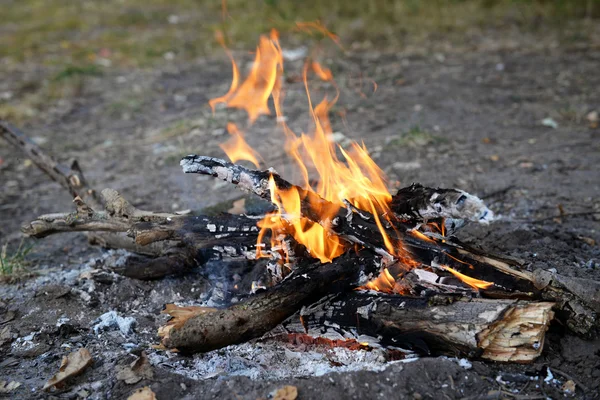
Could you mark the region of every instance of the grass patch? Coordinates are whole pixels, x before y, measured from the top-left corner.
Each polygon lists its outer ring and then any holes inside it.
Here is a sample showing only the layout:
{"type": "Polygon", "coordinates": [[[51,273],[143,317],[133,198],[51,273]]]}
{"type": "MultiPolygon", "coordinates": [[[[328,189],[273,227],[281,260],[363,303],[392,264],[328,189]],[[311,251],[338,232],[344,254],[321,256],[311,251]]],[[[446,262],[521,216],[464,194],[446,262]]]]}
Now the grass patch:
{"type": "Polygon", "coordinates": [[[9,254],[8,251],[8,242],[0,249],[0,279],[6,281],[12,281],[20,278],[28,274],[28,267],[30,266],[30,262],[26,258],[33,248],[33,244],[24,245],[24,239],[22,239],[17,249],[13,252],[9,254]]]}
{"type": "Polygon", "coordinates": [[[446,141],[446,139],[442,137],[434,135],[418,126],[412,126],[409,130],[402,133],[389,141],[388,145],[394,147],[422,147],[426,146],[430,144],[438,143],[442,143],[446,141]]]}
{"type": "MultiPolygon", "coordinates": [[[[227,0],[227,17],[223,20],[220,0],[181,0],[174,2],[167,0],[5,0],[2,7],[4,23],[0,37],[0,58],[7,58],[15,62],[35,62],[47,65],[77,65],[96,60],[101,57],[110,59],[113,65],[128,66],[149,66],[158,61],[164,62],[164,53],[172,52],[180,59],[190,59],[205,55],[218,47],[213,37],[214,31],[220,29],[224,31],[229,42],[244,49],[254,46],[258,35],[274,27],[285,33],[297,32],[295,22],[321,20],[332,31],[340,35],[345,45],[350,45],[354,42],[365,42],[379,46],[400,46],[410,37],[432,38],[457,34],[456,38],[464,42],[462,33],[472,27],[496,28],[511,24],[526,30],[550,25],[563,26],[568,22],[576,20],[589,20],[600,17],[600,0],[330,0],[326,2],[319,0],[294,1],[290,0],[227,0]]],[[[570,34],[567,40],[585,40],[586,29],[570,34]]],[[[304,33],[301,40],[306,44],[306,35],[317,41],[324,36],[316,33],[304,33]]]]}
{"type": "Polygon", "coordinates": [[[88,76],[99,76],[103,74],[99,66],[95,65],[77,66],[69,65],[62,70],[54,76],[53,81],[61,81],[75,77],[88,76]]]}
{"type": "Polygon", "coordinates": [[[22,125],[29,120],[36,117],[43,110],[48,109],[49,106],[56,103],[63,98],[71,98],[80,96],[84,92],[86,75],[75,75],[68,79],[43,79],[32,85],[30,81],[15,90],[15,97],[7,100],[0,100],[0,119],[5,119],[16,125],[22,125]],[[31,88],[24,86],[32,86],[31,88]]]}

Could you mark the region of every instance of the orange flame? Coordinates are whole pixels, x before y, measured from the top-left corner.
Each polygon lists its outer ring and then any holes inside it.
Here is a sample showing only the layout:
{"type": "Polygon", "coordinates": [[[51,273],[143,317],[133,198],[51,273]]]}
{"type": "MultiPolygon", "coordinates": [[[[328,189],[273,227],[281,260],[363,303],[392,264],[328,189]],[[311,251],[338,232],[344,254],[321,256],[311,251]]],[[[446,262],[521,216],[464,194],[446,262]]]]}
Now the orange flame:
{"type": "Polygon", "coordinates": [[[359,289],[367,289],[372,290],[389,293],[393,293],[396,281],[389,271],[388,268],[384,268],[380,275],[376,278],[368,282],[362,287],[359,289]]]}
{"type": "MultiPolygon", "coordinates": [[[[272,177],[268,180],[271,193],[271,200],[278,208],[278,212],[270,215],[263,219],[259,225],[261,228],[261,237],[265,229],[270,229],[274,232],[279,232],[283,226],[287,230],[291,229],[291,233],[295,240],[304,245],[312,256],[319,259],[322,263],[330,262],[344,252],[345,248],[337,236],[329,236],[326,229],[327,227],[327,222],[322,222],[325,226],[315,223],[306,219],[301,216],[301,195],[296,188],[285,190],[278,189],[272,177]]],[[[325,221],[327,217],[327,210],[320,210],[325,221]]],[[[272,242],[272,248],[277,244],[272,242]]]]}
{"type": "Polygon", "coordinates": [[[311,21],[307,22],[297,22],[296,25],[299,30],[311,33],[311,32],[316,31],[327,37],[331,40],[337,45],[342,48],[341,42],[339,37],[335,34],[331,32],[319,21],[311,21]]]}
{"type": "Polygon", "coordinates": [[[233,73],[232,83],[230,89],[226,95],[210,100],[209,105],[214,109],[215,105],[219,103],[225,103],[228,107],[237,108],[245,110],[248,114],[250,122],[254,122],[260,115],[269,114],[268,100],[283,71],[283,57],[279,43],[277,31],[272,30],[270,36],[261,35],[254,62],[248,77],[240,86],[239,83],[239,70],[230,52],[225,46],[221,36],[220,43],[225,49],[232,63],[233,73]]]}
{"type": "Polygon", "coordinates": [[[258,168],[260,167],[259,158],[261,158],[259,154],[255,150],[251,148],[245,140],[243,132],[239,130],[236,124],[230,122],[227,125],[227,130],[232,136],[229,141],[224,143],[219,146],[227,155],[232,162],[236,162],[240,160],[247,160],[253,163],[258,168]]]}
{"type": "MultiPolygon", "coordinates": [[[[388,204],[391,200],[383,172],[370,157],[364,144],[352,143],[347,150],[335,143],[329,117],[330,110],[337,102],[339,92],[330,70],[313,61],[304,65],[303,80],[308,99],[308,104],[314,127],[311,133],[298,136],[286,125],[283,110],[283,94],[281,83],[283,72],[283,57],[277,33],[274,29],[269,36],[261,36],[252,68],[244,82],[239,82],[239,70],[229,51],[225,48],[231,60],[233,71],[232,83],[228,93],[209,102],[214,111],[215,104],[222,103],[229,107],[243,109],[247,112],[251,125],[261,114],[270,114],[268,99],[272,97],[278,122],[286,137],[286,150],[302,175],[304,188],[315,193],[332,203],[334,207],[327,210],[315,210],[323,217],[319,225],[300,217],[302,194],[295,190],[284,190],[276,187],[273,180],[270,184],[272,202],[278,206],[278,211],[265,217],[261,224],[260,242],[264,238],[265,230],[271,230],[271,245],[275,247],[283,234],[289,233],[315,257],[324,262],[330,261],[344,251],[344,246],[336,236],[328,236],[326,221],[334,216],[346,200],[358,208],[372,213],[382,235],[388,252],[397,256],[403,252],[401,243],[393,243],[386,233],[384,227],[389,210],[388,204]],[[336,92],[331,101],[327,94],[314,108],[308,86],[310,70],[322,81],[329,82],[336,92]],[[317,184],[309,178],[318,177],[317,184]]],[[[252,161],[257,166],[259,154],[250,148],[235,125],[231,125],[227,128],[234,137],[233,141],[223,146],[232,161],[244,159],[252,161]]],[[[337,43],[339,39],[328,31],[319,23],[299,23],[298,28],[316,30],[328,36],[337,43]]],[[[266,256],[259,245],[258,257],[266,256]]],[[[221,44],[225,47],[221,36],[221,44]]]]}
{"type": "Polygon", "coordinates": [[[451,273],[463,282],[468,285],[476,289],[484,289],[482,290],[488,289],[494,285],[493,282],[490,282],[476,279],[463,274],[447,266],[443,265],[441,267],[451,273]]]}

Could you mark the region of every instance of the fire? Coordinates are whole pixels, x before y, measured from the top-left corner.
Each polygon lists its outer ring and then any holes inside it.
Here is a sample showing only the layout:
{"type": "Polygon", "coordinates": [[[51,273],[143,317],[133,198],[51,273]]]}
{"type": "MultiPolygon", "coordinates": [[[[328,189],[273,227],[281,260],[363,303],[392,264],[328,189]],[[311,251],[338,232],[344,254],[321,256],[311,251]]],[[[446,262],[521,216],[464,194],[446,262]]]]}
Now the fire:
{"type": "Polygon", "coordinates": [[[490,282],[476,279],[463,274],[447,266],[443,265],[441,267],[451,273],[458,278],[463,282],[468,285],[476,289],[484,289],[482,290],[488,289],[494,285],[493,282],[490,282]]]}
{"type": "Polygon", "coordinates": [[[279,43],[277,31],[272,30],[270,36],[261,36],[257,49],[253,66],[246,80],[240,86],[239,81],[240,76],[239,69],[230,51],[226,47],[221,34],[217,38],[226,51],[232,63],[233,73],[232,83],[227,94],[209,101],[209,105],[214,109],[216,104],[224,103],[229,107],[242,109],[246,111],[252,123],[261,115],[270,114],[268,100],[276,85],[280,85],[279,81],[283,71],[283,57],[279,43]]]}
{"type": "MultiPolygon", "coordinates": [[[[379,277],[367,284],[364,288],[390,292],[398,291],[395,277],[396,271],[400,274],[420,265],[404,251],[402,244],[391,239],[386,232],[385,226],[391,227],[389,204],[393,198],[387,188],[386,176],[370,156],[364,144],[353,142],[345,148],[335,143],[329,115],[338,100],[339,92],[331,71],[314,60],[307,61],[304,66],[302,76],[313,126],[310,133],[297,134],[287,125],[283,107],[284,93],[282,89],[283,57],[278,31],[272,30],[270,34],[261,36],[256,51],[253,64],[246,78],[242,82],[240,71],[231,53],[225,45],[222,34],[217,37],[231,61],[233,74],[230,88],[225,95],[210,100],[209,104],[214,112],[216,104],[224,104],[228,107],[246,110],[250,126],[262,115],[270,115],[269,100],[272,99],[279,127],[285,136],[285,151],[301,172],[302,188],[278,188],[272,176],[269,182],[271,202],[277,206],[277,211],[268,215],[258,224],[261,229],[257,244],[257,257],[272,257],[277,254],[287,264],[290,260],[290,249],[284,238],[290,235],[312,255],[323,263],[330,262],[346,251],[348,245],[337,236],[328,233],[328,226],[345,202],[372,214],[379,229],[388,252],[398,260],[394,265],[394,272],[385,267],[379,277]],[[314,107],[308,83],[312,74],[335,90],[335,94],[324,95],[320,102],[314,107]],[[302,217],[302,207],[308,207],[322,218],[318,224],[302,217]],[[316,194],[329,202],[325,210],[321,204],[310,203],[310,193],[316,194]],[[266,251],[263,240],[270,231],[271,249],[266,251]]],[[[242,131],[234,123],[228,123],[227,129],[232,136],[230,140],[221,146],[232,162],[247,160],[259,168],[260,153],[249,146],[242,131]]],[[[474,279],[446,266],[441,267],[451,273],[473,288],[484,289],[491,287],[493,283],[474,279]]],[[[298,23],[298,29],[317,31],[331,39],[339,46],[339,38],[328,31],[319,23],[298,23]]],[[[430,227],[445,236],[445,228],[442,222],[430,227]]],[[[436,242],[414,229],[412,234],[424,240],[436,242]]]]}
{"type": "Polygon", "coordinates": [[[375,290],[380,292],[393,293],[396,281],[389,271],[388,268],[384,268],[381,274],[375,279],[370,281],[359,289],[375,290]]]}
{"type": "MultiPolygon", "coordinates": [[[[277,119],[286,139],[285,149],[298,168],[302,176],[304,190],[313,192],[335,205],[326,210],[314,210],[324,217],[321,224],[315,224],[301,217],[301,202],[306,194],[294,189],[288,190],[278,189],[272,180],[270,187],[272,200],[278,207],[278,212],[267,216],[260,224],[262,230],[259,240],[263,239],[267,230],[271,231],[271,246],[277,246],[283,233],[290,233],[297,241],[305,246],[312,256],[326,263],[344,252],[345,247],[338,237],[328,235],[326,226],[347,200],[357,208],[371,212],[379,226],[388,250],[392,254],[398,253],[400,246],[389,239],[383,227],[391,198],[383,172],[370,157],[364,144],[352,143],[347,150],[335,143],[329,117],[330,110],[336,104],[339,94],[331,71],[316,61],[307,62],[303,70],[303,80],[308,100],[309,110],[314,126],[310,134],[303,133],[298,135],[286,125],[283,110],[283,93],[282,89],[283,57],[277,31],[273,30],[269,36],[261,36],[252,67],[245,80],[241,82],[239,69],[231,53],[225,46],[222,35],[217,37],[231,61],[233,74],[230,90],[223,96],[213,99],[209,103],[214,111],[216,104],[223,103],[228,107],[242,109],[247,112],[250,124],[254,123],[259,116],[271,113],[268,103],[272,97],[277,119]],[[332,85],[336,92],[332,99],[327,95],[314,107],[309,89],[309,73],[332,85]],[[315,184],[309,177],[318,177],[315,184]]],[[[233,124],[228,124],[228,130],[233,138],[221,147],[232,161],[247,160],[258,166],[260,155],[248,145],[239,129],[233,124]]],[[[333,40],[338,40],[319,23],[302,23],[297,25],[301,30],[314,29],[326,35],[333,40]]],[[[260,249],[257,256],[266,256],[260,249]]]]}
{"type": "Polygon", "coordinates": [[[261,158],[259,154],[246,143],[243,132],[239,130],[236,124],[230,122],[227,125],[227,130],[232,136],[229,141],[220,145],[221,148],[227,155],[232,162],[236,162],[240,160],[247,160],[253,163],[258,168],[260,167],[259,158],[261,158]]]}
{"type": "MultiPolygon", "coordinates": [[[[295,240],[305,246],[311,255],[319,259],[323,263],[332,261],[336,257],[342,254],[345,250],[345,246],[342,244],[337,236],[331,236],[327,235],[326,227],[320,225],[301,217],[301,194],[294,188],[287,190],[282,190],[278,189],[272,177],[269,181],[271,195],[271,201],[278,207],[278,211],[265,217],[259,224],[261,231],[258,241],[262,241],[262,237],[266,229],[270,229],[274,233],[279,232],[283,230],[290,231],[295,240]]],[[[272,233],[272,247],[277,247],[277,239],[272,233]]],[[[327,210],[321,210],[325,219],[327,215],[327,210]]],[[[264,256],[260,254],[257,256],[264,256]]]]}

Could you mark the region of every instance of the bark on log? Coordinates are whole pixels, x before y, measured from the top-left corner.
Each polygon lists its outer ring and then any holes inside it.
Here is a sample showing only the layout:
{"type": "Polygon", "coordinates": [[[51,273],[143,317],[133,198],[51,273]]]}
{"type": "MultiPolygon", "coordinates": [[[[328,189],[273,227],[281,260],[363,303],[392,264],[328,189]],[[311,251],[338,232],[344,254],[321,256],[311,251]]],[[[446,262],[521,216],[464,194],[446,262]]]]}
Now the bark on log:
{"type": "Polygon", "coordinates": [[[552,302],[536,302],[461,298],[445,296],[437,296],[428,299],[357,292],[343,294],[303,309],[298,319],[295,315],[283,327],[293,332],[302,332],[312,336],[323,336],[329,339],[353,339],[371,344],[407,348],[426,354],[445,354],[498,361],[513,362],[530,362],[539,356],[543,348],[545,333],[553,317],[552,302]]]}
{"type": "Polygon", "coordinates": [[[332,263],[324,264],[318,262],[306,267],[299,267],[281,283],[227,308],[206,311],[201,307],[188,307],[184,310],[170,305],[166,311],[173,317],[168,324],[159,330],[163,345],[167,348],[175,348],[182,352],[205,352],[232,344],[241,343],[265,334],[303,306],[317,300],[326,293],[345,291],[366,283],[366,277],[376,272],[380,267],[374,262],[373,255],[368,249],[358,253],[351,251],[335,259],[332,263]]]}

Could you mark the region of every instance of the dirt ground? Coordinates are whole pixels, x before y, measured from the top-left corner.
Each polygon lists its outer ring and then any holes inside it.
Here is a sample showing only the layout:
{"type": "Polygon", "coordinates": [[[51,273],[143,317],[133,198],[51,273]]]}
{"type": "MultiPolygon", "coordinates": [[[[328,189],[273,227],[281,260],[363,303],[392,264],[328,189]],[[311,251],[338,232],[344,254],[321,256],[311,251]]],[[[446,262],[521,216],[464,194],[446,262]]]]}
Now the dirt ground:
{"type": "MultiPolygon", "coordinates": [[[[392,183],[457,187],[483,197],[500,218],[490,226],[470,226],[458,234],[460,238],[490,251],[527,260],[529,268],[555,269],[562,274],[600,280],[600,129],[586,118],[594,111],[600,112],[600,42],[582,46],[529,42],[497,37],[460,49],[448,48],[433,52],[416,50],[396,53],[350,52],[337,60],[325,60],[337,77],[343,94],[332,118],[334,130],[352,139],[363,140],[392,183]],[[374,91],[369,79],[378,83],[374,91]]],[[[198,361],[180,356],[165,359],[149,346],[157,343],[156,329],[165,318],[159,314],[165,302],[199,302],[212,281],[202,270],[188,276],[141,282],[107,273],[102,279],[83,279],[79,274],[90,269],[109,267],[116,255],[87,245],[85,235],[69,234],[30,242],[34,244],[28,269],[34,276],[0,286],[0,360],[0,380],[20,382],[21,386],[5,396],[13,398],[124,398],[136,388],[149,385],[159,398],[266,399],[272,391],[287,384],[297,386],[300,399],[425,398],[598,398],[600,387],[600,340],[576,338],[557,323],[551,327],[543,355],[531,365],[509,365],[474,361],[469,369],[446,357],[423,358],[409,363],[392,363],[385,370],[334,372],[320,376],[268,377],[269,366],[254,360],[265,373],[258,379],[229,373],[227,368],[208,377],[182,373],[173,365],[198,361]],[[40,388],[58,369],[62,356],[79,347],[88,348],[95,362],[64,389],[49,395],[40,388]],[[139,348],[149,353],[155,377],[129,385],[116,378],[118,367],[132,361],[139,348]],[[92,329],[98,316],[112,310],[137,321],[132,333],[124,334],[114,329],[98,333],[92,329]],[[564,392],[563,383],[574,380],[575,394],[564,392]]],[[[242,114],[219,109],[214,117],[207,105],[208,99],[226,93],[231,78],[228,60],[220,57],[179,64],[174,62],[153,70],[112,70],[82,79],[79,90],[71,97],[51,105],[21,128],[49,152],[62,159],[77,158],[94,188],[114,187],[139,208],[150,210],[198,210],[240,196],[239,191],[208,178],[184,175],[177,164],[180,157],[189,153],[224,156],[217,145],[226,139],[225,121],[246,119],[242,114]]],[[[71,197],[5,142],[0,141],[0,244],[9,243],[9,252],[20,243],[19,225],[43,213],[71,211],[71,197]]],[[[291,178],[290,165],[285,165],[281,137],[276,131],[274,117],[264,116],[247,133],[249,144],[261,149],[266,163],[291,178]]],[[[303,61],[287,63],[286,111],[292,128],[306,130],[306,100],[302,84],[296,81],[303,61]]],[[[39,70],[15,71],[0,82],[0,92],[22,90],[18,84],[34,79],[39,70]]]]}

